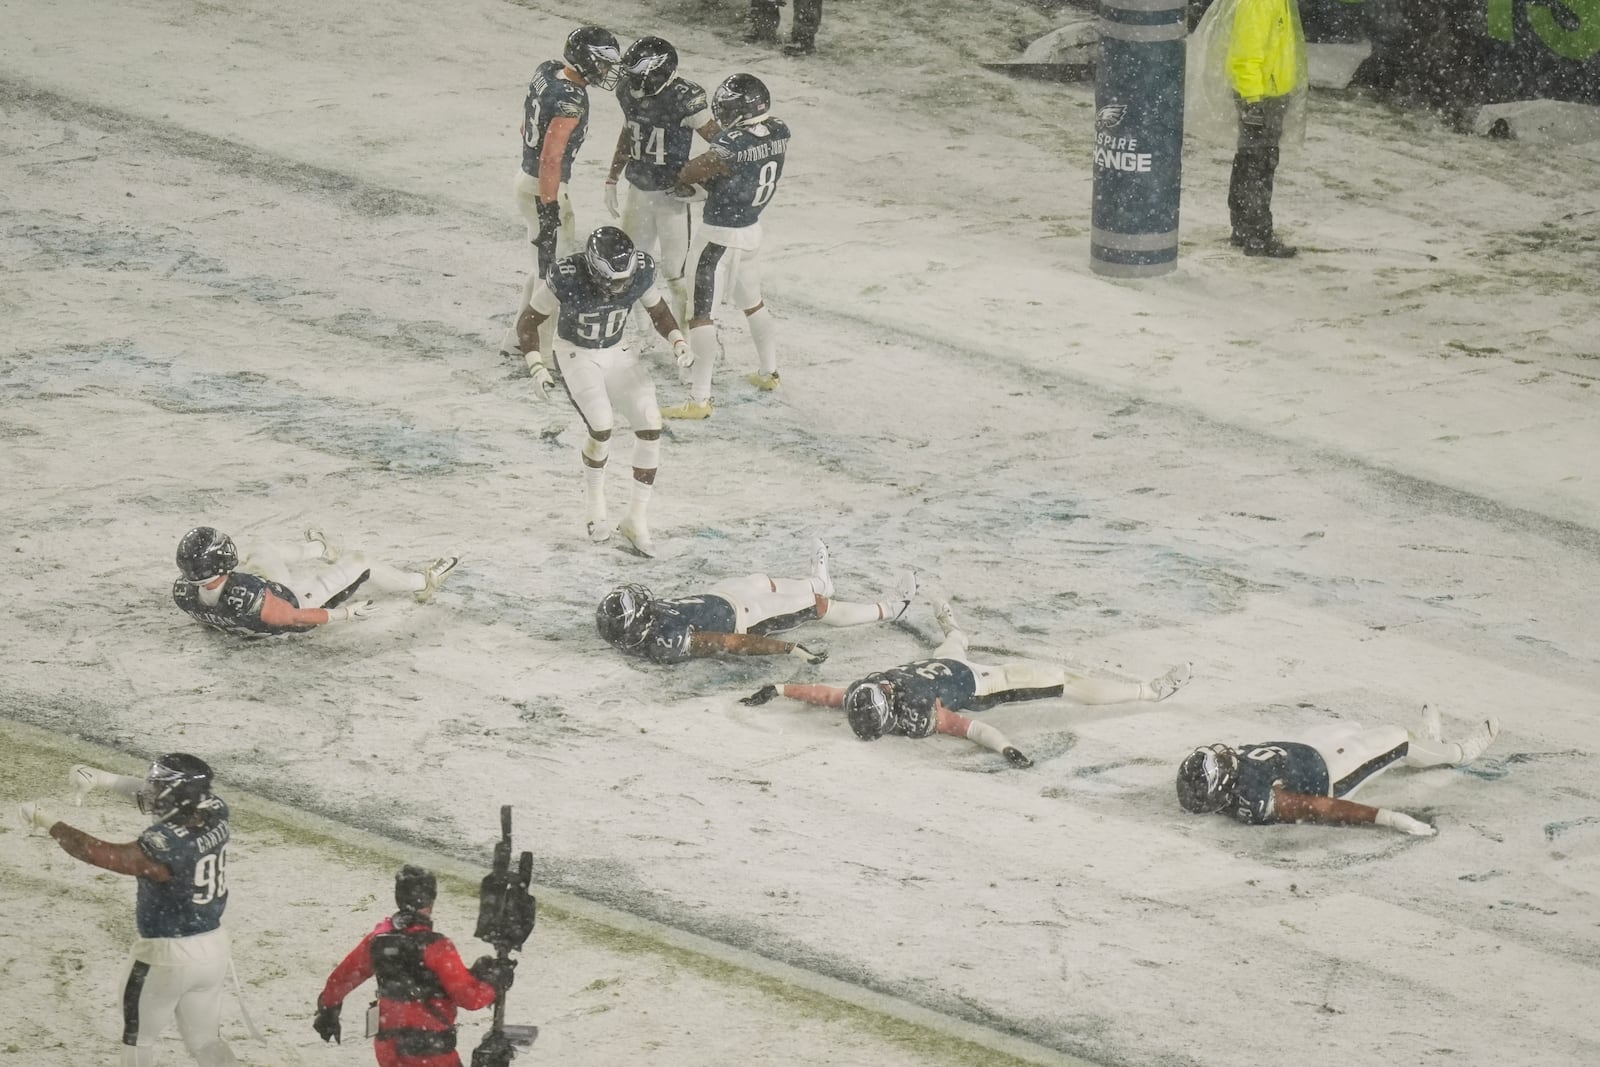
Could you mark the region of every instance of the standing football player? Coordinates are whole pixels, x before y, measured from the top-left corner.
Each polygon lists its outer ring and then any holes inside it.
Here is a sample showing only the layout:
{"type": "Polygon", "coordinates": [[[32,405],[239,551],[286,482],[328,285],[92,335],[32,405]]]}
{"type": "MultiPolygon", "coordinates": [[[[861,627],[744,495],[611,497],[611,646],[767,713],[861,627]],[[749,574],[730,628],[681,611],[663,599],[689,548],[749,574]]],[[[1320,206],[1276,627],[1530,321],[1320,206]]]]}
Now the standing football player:
{"type": "MultiPolygon", "coordinates": [[[[981,711],[1002,703],[1063,697],[1088,705],[1165,700],[1189,682],[1193,672],[1190,663],[1177,664],[1151,682],[1132,683],[1082,677],[1053,664],[1019,662],[990,666],[967,659],[968,636],[957,626],[949,603],[940,606],[935,617],[946,639],[929,658],[867,675],[845,687],[799,684],[783,684],[781,695],[812,704],[844,708],[853,733],[865,742],[889,735],[920,739],[939,733],[966,738],[1003,755],[1013,766],[1028,767],[1033,762],[991,725],[958,713],[965,710],[981,711]]],[[[770,684],[740,702],[753,706],[765,704],[781,691],[770,684]]]]}
{"type": "Polygon", "coordinates": [[[814,664],[824,661],[827,652],[770,636],[814,619],[838,627],[897,621],[905,614],[918,588],[915,573],[906,570],[898,594],[871,605],[834,600],[827,545],[819,540],[815,542],[811,575],[808,579],[776,579],[762,573],[715,583],[704,593],[667,599],[653,597],[648,589],[638,584],[621,585],[608,592],[596,610],[596,625],[600,636],[619,651],[667,665],[723,653],[737,655],[791,655],[814,664]]]}
{"type": "Polygon", "coordinates": [[[137,933],[122,988],[123,1033],[121,1067],[149,1067],[156,1062],[156,1044],[164,1028],[175,1019],[185,1047],[200,1067],[231,1067],[239,1062],[219,1032],[221,991],[230,967],[229,943],[220,923],[228,900],[227,847],[230,835],[228,805],[211,791],[212,771],[204,761],[187,753],[170,753],[155,759],[143,780],[77,764],[67,774],[79,802],[93,789],[107,789],[132,800],[157,820],[134,841],[121,844],[108,843],[53,817],[32,802],[21,806],[28,829],[44,829],[69,855],[94,866],[137,879],[136,918],[137,933]]]}
{"type": "Polygon", "coordinates": [[[1191,813],[1221,813],[1253,825],[1301,821],[1335,825],[1374,824],[1417,836],[1432,836],[1435,827],[1402,813],[1348,800],[1366,782],[1396,764],[1420,768],[1464,765],[1482,754],[1501,730],[1497,718],[1486,719],[1468,737],[1456,742],[1442,741],[1442,719],[1437,709],[1425,705],[1419,734],[1394,725],[1365,729],[1354,723],[1331,723],[1308,730],[1292,741],[1275,741],[1232,747],[1220,743],[1196,749],[1180,763],[1176,784],[1179,805],[1191,813]]]}
{"type": "Polygon", "coordinates": [[[624,118],[605,187],[605,206],[640,250],[653,253],[675,317],[686,322],[689,312],[686,274],[691,239],[693,203],[674,195],[679,173],[688,160],[695,132],[709,143],[719,131],[702,86],[677,76],[678,56],[675,47],[661,37],[647,36],[636,40],[622,55],[617,98],[624,118]],[[619,206],[618,181],[625,174],[628,184],[627,198],[619,206]]]}
{"type": "MultiPolygon", "coordinates": [[[[525,220],[534,250],[536,272],[525,281],[521,307],[525,307],[537,282],[545,277],[558,254],[558,243],[567,250],[576,243],[574,218],[565,186],[570,182],[573,161],[585,138],[589,115],[588,85],[611,91],[617,85],[620,50],[613,34],[595,25],[575,29],[567,38],[562,61],[550,60],[540,64],[530,82],[521,126],[522,161],[515,188],[518,207],[525,220]]],[[[521,355],[529,350],[520,345],[514,326],[502,342],[502,355],[521,355]]]]}
{"type": "Polygon", "coordinates": [[[241,565],[239,549],[227,534],[204,525],[188,531],[180,540],[175,559],[181,575],[173,584],[172,597],[179,608],[202,623],[225,632],[246,636],[304,632],[326,624],[368,618],[378,610],[370,598],[346,603],[358,592],[412,594],[418,602],[428,602],[459,561],[459,555],[442,556],[420,571],[406,571],[370,560],[360,553],[341,554],[325,533],[316,528],[306,529],[304,543],[254,545],[241,565]]]}
{"type": "Polygon", "coordinates": [[[740,73],[729,77],[712,93],[711,113],[721,128],[707,151],[685,164],[678,177],[680,195],[689,195],[694,185],[706,188],[702,235],[705,242],[695,263],[689,336],[695,365],[689,401],[663,411],[665,417],[677,419],[706,419],[712,414],[711,387],[717,349],[713,311],[725,286],[729,288],[745,314],[757,354],[759,368],[746,379],[759,389],[769,391],[779,387],[774,322],[762,299],[760,285],[761,214],[772,201],[781,178],[790,134],[786,123],[770,115],[770,97],[766,86],[752,74],[740,73]]]}
{"type": "Polygon", "coordinates": [[[545,323],[555,318],[554,358],[568,396],[588,430],[582,451],[588,536],[597,544],[610,538],[604,483],[609,444],[618,412],[626,419],[636,436],[632,452],[633,479],[628,511],[615,530],[640,554],[650,556],[656,552],[646,514],[659,462],[661,419],[654,384],[631,347],[620,343],[628,314],[636,304],[643,306],[659,334],[667,339],[680,366],[687,366],[693,357],[671,310],[655,283],[656,264],[616,226],[601,226],[588,237],[582,252],[557,260],[519,316],[516,327],[529,370],[542,399],[549,399],[555,383],[542,359],[539,335],[545,323]]]}

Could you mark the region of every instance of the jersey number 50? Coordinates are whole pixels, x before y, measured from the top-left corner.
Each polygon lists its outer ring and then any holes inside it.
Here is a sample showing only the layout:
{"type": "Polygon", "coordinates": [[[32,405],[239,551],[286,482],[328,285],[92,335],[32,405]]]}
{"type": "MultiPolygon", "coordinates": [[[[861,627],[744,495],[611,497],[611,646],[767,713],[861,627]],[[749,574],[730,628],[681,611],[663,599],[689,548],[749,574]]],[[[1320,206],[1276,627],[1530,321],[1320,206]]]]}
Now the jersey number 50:
{"type": "Polygon", "coordinates": [[[580,313],[575,317],[579,334],[584,340],[598,341],[615,337],[621,332],[626,322],[629,307],[611,310],[580,313]]]}

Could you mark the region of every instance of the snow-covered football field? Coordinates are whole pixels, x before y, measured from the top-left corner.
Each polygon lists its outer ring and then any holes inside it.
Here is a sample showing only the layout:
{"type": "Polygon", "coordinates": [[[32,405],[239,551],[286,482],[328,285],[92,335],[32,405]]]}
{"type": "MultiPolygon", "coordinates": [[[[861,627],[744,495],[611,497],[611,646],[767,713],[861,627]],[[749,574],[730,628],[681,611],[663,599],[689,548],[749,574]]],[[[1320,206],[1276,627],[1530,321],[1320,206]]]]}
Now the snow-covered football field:
{"type": "MultiPolygon", "coordinates": [[[[1162,280],[1113,284],[1087,270],[1093,89],[1021,83],[975,69],[1045,19],[1012,2],[830,3],[817,57],[799,63],[737,42],[735,0],[606,3],[0,0],[0,461],[5,718],[142,758],[172,748],[203,754],[227,786],[464,864],[486,859],[506,802],[544,885],[1015,1039],[1105,1065],[1600,1063],[1600,788],[1597,783],[1600,384],[1600,148],[1462,138],[1428,116],[1319,95],[1304,151],[1285,154],[1275,206],[1286,238],[1313,250],[1290,262],[1248,261],[1226,246],[1226,151],[1189,146],[1180,271],[1162,280]],[[653,514],[665,558],[646,561],[583,539],[576,415],[541,403],[495,352],[530,261],[511,193],[526,76],[584,21],[676,42],[684,74],[710,86],[738,69],[760,74],[794,134],[782,188],[767,216],[766,295],[779,320],[783,390],[759,395],[742,381],[754,355],[732,312],[710,422],[668,425],[653,514]],[[1189,658],[1197,679],[1168,704],[1082,709],[1051,701],[986,713],[1037,762],[1025,772],[955,739],[858,744],[836,714],[735,699],[769,680],[844,682],[932,647],[930,603],[893,628],[807,631],[833,650],[823,667],[711,660],[666,670],[622,660],[594,638],[593,605],[619,580],[682,593],[748,571],[804,575],[812,536],[829,540],[840,597],[876,598],[905,564],[956,606],[982,657],[1058,658],[1094,674],[1142,679],[1189,658]],[[1269,741],[1330,718],[1411,724],[1424,701],[1444,707],[1448,732],[1498,714],[1506,732],[1472,768],[1386,774],[1361,798],[1435,821],[1439,837],[1415,840],[1375,828],[1245,827],[1182,813],[1171,794],[1175,762],[1197,743],[1269,741]],[[245,540],[293,538],[310,522],[383,559],[416,564],[456,548],[467,558],[436,601],[290,640],[244,643],[198,628],[170,604],[173,546],[187,527],[210,522],[245,540]]],[[[929,1045],[791,997],[767,1009],[669,953],[622,964],[558,910],[529,946],[542,977],[513,991],[513,1017],[546,1028],[530,1062],[659,1064],[1003,1062],[999,1053],[929,1045]]],[[[361,1042],[324,1050],[308,1023],[324,971],[383,912],[390,858],[241,819],[232,915],[240,967],[273,1047],[233,1040],[248,1063],[370,1062],[361,1042]]],[[[53,1067],[115,1060],[110,982],[130,932],[131,890],[8,828],[0,836],[11,1020],[0,1024],[0,1064],[53,1067]]],[[[600,93],[572,187],[581,227],[595,226],[618,112],[600,93]]],[[[2,795],[62,802],[50,742],[24,730],[2,795]]],[[[684,394],[660,345],[651,357],[664,404],[684,394]]],[[[87,826],[132,838],[138,815],[94,811],[87,826]]],[[[440,925],[464,943],[472,921],[463,896],[440,925]]]]}

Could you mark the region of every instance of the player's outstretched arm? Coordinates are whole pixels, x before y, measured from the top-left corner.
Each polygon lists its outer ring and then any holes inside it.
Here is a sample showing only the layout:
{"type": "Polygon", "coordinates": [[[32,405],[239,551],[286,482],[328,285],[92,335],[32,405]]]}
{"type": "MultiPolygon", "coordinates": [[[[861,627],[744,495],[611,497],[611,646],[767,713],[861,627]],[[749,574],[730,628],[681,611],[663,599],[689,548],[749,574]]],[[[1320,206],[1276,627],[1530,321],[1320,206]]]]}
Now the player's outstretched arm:
{"type": "Polygon", "coordinates": [[[1416,836],[1431,836],[1437,832],[1434,827],[1404,814],[1337,798],[1307,795],[1274,789],[1274,810],[1279,820],[1285,822],[1309,822],[1327,825],[1352,825],[1375,824],[1416,836]]]}
{"type": "Polygon", "coordinates": [[[767,685],[748,697],[741,699],[741,703],[751,706],[758,706],[766,703],[780,694],[788,698],[815,705],[831,707],[842,707],[846,690],[842,687],[808,684],[786,684],[781,687],[774,685],[767,685]]]}
{"type": "Polygon", "coordinates": [[[935,705],[936,722],[935,727],[937,732],[968,739],[1004,756],[1011,765],[1025,768],[1032,766],[1032,761],[1019,750],[995,727],[949,710],[937,699],[935,705]]]}
{"type": "Polygon", "coordinates": [[[148,879],[162,884],[171,878],[171,871],[166,865],[154,861],[137,842],[117,844],[103,841],[63,822],[56,821],[47,828],[49,833],[66,853],[79,860],[115,873],[148,879]]]}
{"type": "Polygon", "coordinates": [[[697,630],[690,636],[690,656],[703,657],[724,653],[735,655],[791,655],[811,663],[821,663],[826,657],[826,652],[801,645],[761,635],[718,633],[697,630]]]}

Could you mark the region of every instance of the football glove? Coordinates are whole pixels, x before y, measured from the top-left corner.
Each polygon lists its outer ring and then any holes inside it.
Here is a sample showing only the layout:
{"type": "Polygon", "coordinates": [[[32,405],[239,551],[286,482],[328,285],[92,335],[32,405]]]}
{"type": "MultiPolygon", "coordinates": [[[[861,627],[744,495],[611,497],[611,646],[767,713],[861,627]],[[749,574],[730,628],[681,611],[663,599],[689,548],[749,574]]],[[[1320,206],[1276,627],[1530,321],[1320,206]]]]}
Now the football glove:
{"type": "Polygon", "coordinates": [[[379,611],[379,605],[371,600],[345,604],[328,610],[330,623],[341,621],[352,621],[370,618],[379,611]]]}
{"type": "Polygon", "coordinates": [[[74,764],[69,768],[67,779],[74,796],[74,801],[77,806],[82,806],[84,799],[97,788],[111,788],[118,775],[82,764],[74,764]]]}
{"type": "Polygon", "coordinates": [[[1033,761],[1014,746],[1007,746],[1001,753],[1011,765],[1021,768],[1027,768],[1033,766],[1033,761]]]}
{"type": "Polygon", "coordinates": [[[604,191],[605,206],[612,218],[616,219],[621,217],[619,201],[618,181],[610,178],[605,184],[604,191]]]}
{"type": "Polygon", "coordinates": [[[767,703],[776,696],[778,691],[776,685],[767,684],[751,695],[740,699],[740,703],[749,706],[759,706],[767,703]]]}
{"type": "Polygon", "coordinates": [[[1412,836],[1434,836],[1437,832],[1435,827],[1402,813],[1380,808],[1374,820],[1375,824],[1389,828],[1412,836]]]}
{"type": "Polygon", "coordinates": [[[533,351],[526,354],[525,358],[535,387],[541,400],[549,400],[553,393],[555,384],[552,376],[544,365],[539,352],[533,351]]]}
{"type": "Polygon", "coordinates": [[[815,665],[824,662],[828,657],[828,651],[821,649],[812,649],[798,643],[793,643],[789,651],[789,655],[802,659],[809,664],[815,665]]]}
{"type": "Polygon", "coordinates": [[[26,832],[31,835],[35,829],[47,832],[58,820],[55,816],[44,809],[36,802],[24,802],[19,807],[19,815],[26,832]]]}
{"type": "Polygon", "coordinates": [[[318,1008],[312,1025],[314,1030],[326,1043],[331,1042],[342,1045],[342,1031],[340,1019],[342,1003],[318,1008]]]}
{"type": "Polygon", "coordinates": [[[681,337],[672,342],[672,349],[675,360],[680,368],[687,369],[693,366],[695,362],[695,356],[688,342],[681,337]]]}

